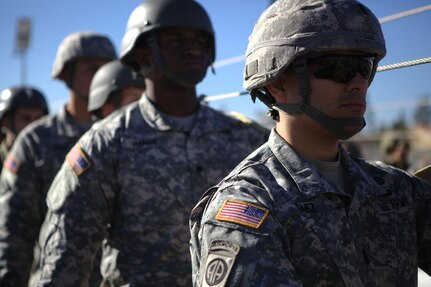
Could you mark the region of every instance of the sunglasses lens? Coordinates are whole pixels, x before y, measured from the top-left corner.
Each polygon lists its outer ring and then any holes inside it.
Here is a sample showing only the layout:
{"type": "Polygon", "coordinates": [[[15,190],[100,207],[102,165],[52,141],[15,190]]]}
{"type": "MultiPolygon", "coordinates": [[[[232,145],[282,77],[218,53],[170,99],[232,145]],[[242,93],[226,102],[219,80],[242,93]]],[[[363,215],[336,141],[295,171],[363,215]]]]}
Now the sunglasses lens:
{"type": "Polygon", "coordinates": [[[315,64],[316,68],[313,73],[316,78],[323,79],[328,79],[343,83],[350,81],[358,72],[366,81],[370,78],[373,71],[373,57],[334,56],[323,56],[318,58],[317,58],[310,61],[311,64],[315,64]]]}

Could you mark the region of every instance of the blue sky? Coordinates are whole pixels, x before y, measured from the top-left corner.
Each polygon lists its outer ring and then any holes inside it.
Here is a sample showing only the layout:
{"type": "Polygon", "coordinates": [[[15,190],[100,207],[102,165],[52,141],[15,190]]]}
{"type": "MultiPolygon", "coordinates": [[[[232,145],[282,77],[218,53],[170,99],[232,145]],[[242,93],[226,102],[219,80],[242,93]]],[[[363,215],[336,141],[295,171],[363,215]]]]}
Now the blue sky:
{"type": "MultiPolygon", "coordinates": [[[[60,105],[67,101],[67,90],[63,83],[49,77],[57,48],[62,39],[71,32],[80,31],[95,31],[109,36],[119,51],[127,20],[131,12],[142,0],[121,1],[117,0],[83,0],[65,1],[43,0],[4,0],[0,4],[0,90],[21,83],[21,60],[14,52],[16,25],[20,17],[29,17],[32,22],[32,32],[30,48],[27,54],[27,64],[26,83],[39,88],[47,95],[52,112],[56,111],[60,105]]],[[[407,108],[426,95],[431,96],[431,64],[378,73],[369,91],[368,103],[375,111],[375,125],[381,125],[389,122],[401,114],[408,114],[412,109],[407,108]]],[[[245,53],[248,37],[256,20],[264,9],[268,6],[269,0],[197,0],[208,10],[216,32],[217,50],[216,63],[220,65],[227,59],[237,59],[245,53]]],[[[388,54],[380,65],[384,65],[431,56],[431,40],[429,28],[431,27],[431,10],[424,13],[387,23],[382,26],[386,38],[388,54]]],[[[209,71],[207,77],[198,87],[198,93],[210,96],[242,91],[242,72],[244,61],[238,60],[231,64],[217,67],[215,76],[209,71]]],[[[431,4],[431,0],[362,0],[379,18],[431,4]]],[[[265,108],[261,103],[253,104],[247,95],[236,98],[217,101],[210,104],[217,109],[234,110],[254,119],[258,113],[264,113],[265,108]]]]}

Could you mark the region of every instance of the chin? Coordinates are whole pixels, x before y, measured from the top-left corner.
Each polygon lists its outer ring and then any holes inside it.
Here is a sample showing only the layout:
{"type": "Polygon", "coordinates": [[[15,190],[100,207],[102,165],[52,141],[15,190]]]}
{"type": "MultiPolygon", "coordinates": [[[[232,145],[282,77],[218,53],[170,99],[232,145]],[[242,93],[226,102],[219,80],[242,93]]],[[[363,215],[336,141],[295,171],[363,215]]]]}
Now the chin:
{"type": "Polygon", "coordinates": [[[201,74],[203,73],[197,73],[192,75],[188,74],[187,76],[183,76],[179,77],[182,81],[182,82],[186,83],[191,86],[195,86],[202,81],[205,77],[205,74],[207,73],[201,74]]]}

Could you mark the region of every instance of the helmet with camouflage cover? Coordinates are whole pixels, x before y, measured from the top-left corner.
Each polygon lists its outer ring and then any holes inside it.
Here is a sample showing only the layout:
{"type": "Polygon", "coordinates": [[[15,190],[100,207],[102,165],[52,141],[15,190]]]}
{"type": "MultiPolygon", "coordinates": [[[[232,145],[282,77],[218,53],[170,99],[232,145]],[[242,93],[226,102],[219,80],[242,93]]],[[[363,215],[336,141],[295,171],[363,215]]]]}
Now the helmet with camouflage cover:
{"type": "Polygon", "coordinates": [[[88,107],[88,112],[94,112],[100,109],[107,101],[111,97],[117,96],[117,93],[120,89],[128,87],[134,87],[144,89],[145,87],[145,83],[143,79],[134,77],[132,69],[124,65],[119,60],[115,60],[103,65],[95,74],[91,82],[88,107]]]}
{"type": "Polygon", "coordinates": [[[14,87],[3,90],[0,95],[0,120],[2,120],[7,114],[12,113],[18,108],[24,107],[39,108],[42,110],[45,115],[49,113],[49,109],[44,95],[38,89],[30,87],[14,87]]]}
{"type": "Polygon", "coordinates": [[[374,57],[374,63],[371,77],[367,80],[370,85],[376,71],[378,62],[386,55],[385,43],[380,24],[377,18],[367,7],[355,0],[278,0],[273,3],[259,18],[250,36],[246,54],[246,61],[244,70],[243,87],[250,92],[253,100],[257,97],[270,108],[270,114],[274,119],[278,118],[280,111],[288,114],[305,113],[331,131],[340,139],[346,139],[353,135],[349,130],[349,127],[365,126],[364,118],[332,118],[310,106],[308,96],[311,91],[306,73],[307,67],[307,59],[323,54],[336,53],[342,51],[374,57]],[[278,78],[289,66],[299,75],[299,91],[303,101],[299,104],[276,103],[272,95],[268,93],[264,87],[278,78]]]}
{"type": "Polygon", "coordinates": [[[203,31],[208,35],[210,43],[209,49],[211,54],[209,60],[208,66],[214,62],[215,58],[215,40],[213,28],[208,14],[202,6],[197,2],[193,0],[146,0],[136,7],[129,17],[125,34],[122,40],[121,51],[120,57],[122,61],[144,76],[152,70],[142,71],[134,56],[134,52],[137,45],[144,38],[146,43],[150,48],[156,60],[156,64],[162,69],[167,76],[176,80],[174,75],[165,67],[154,35],[154,31],[161,28],[168,28],[175,27],[188,28],[203,31]]]}
{"type": "Polygon", "coordinates": [[[91,58],[113,60],[117,58],[114,46],[109,38],[103,35],[91,32],[76,32],[67,36],[61,43],[57,51],[51,74],[52,78],[60,79],[61,76],[67,66],[78,58],[91,58]]]}
{"type": "MultiPolygon", "coordinates": [[[[385,43],[380,24],[377,18],[369,9],[359,2],[354,0],[290,0],[288,1],[277,1],[266,10],[258,20],[250,37],[246,53],[246,60],[243,87],[249,91],[265,86],[279,76],[296,58],[310,54],[317,54],[341,50],[365,53],[376,57],[376,64],[386,55],[385,43]]],[[[375,70],[378,65],[374,65],[375,70]]]]}

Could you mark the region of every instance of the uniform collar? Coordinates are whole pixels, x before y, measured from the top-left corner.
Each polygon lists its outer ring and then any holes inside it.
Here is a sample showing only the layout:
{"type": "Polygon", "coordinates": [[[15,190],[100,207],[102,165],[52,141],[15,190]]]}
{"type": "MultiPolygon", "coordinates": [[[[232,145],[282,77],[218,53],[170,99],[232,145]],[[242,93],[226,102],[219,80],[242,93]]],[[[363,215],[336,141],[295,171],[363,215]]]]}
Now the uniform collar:
{"type": "Polygon", "coordinates": [[[354,208],[371,198],[387,193],[384,189],[379,186],[371,176],[366,173],[350,156],[340,145],[340,158],[342,166],[346,170],[345,175],[346,188],[351,192],[343,192],[333,187],[326,179],[321,177],[317,170],[313,165],[298,154],[294,150],[287,142],[276,133],[275,128],[271,132],[268,142],[270,148],[276,157],[290,175],[298,187],[301,192],[306,198],[310,199],[320,194],[329,193],[345,196],[352,197],[350,208],[354,208]]]}
{"type": "MultiPolygon", "coordinates": [[[[145,93],[144,93],[139,102],[140,111],[146,123],[151,127],[158,130],[165,131],[170,130],[174,130],[184,132],[188,132],[183,127],[169,117],[159,111],[155,106],[148,98],[145,93]]],[[[227,121],[221,119],[220,114],[208,107],[199,103],[197,114],[195,118],[195,122],[191,132],[195,134],[198,133],[200,134],[209,131],[219,131],[228,129],[229,125],[227,121]]]]}
{"type": "Polygon", "coordinates": [[[57,132],[60,136],[73,137],[78,137],[82,135],[84,133],[90,128],[91,124],[85,125],[87,124],[81,124],[76,121],[67,111],[66,108],[66,104],[64,104],[60,109],[58,112],[57,117],[56,126],[57,132]]]}

